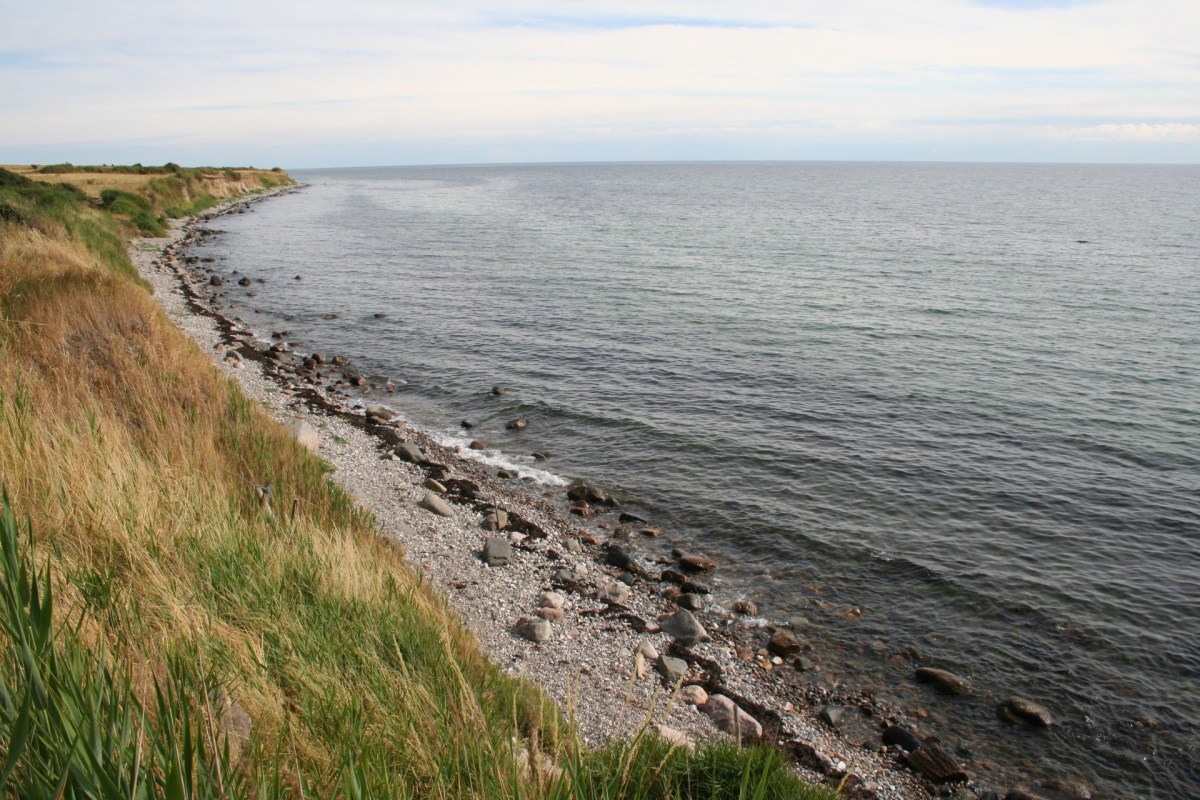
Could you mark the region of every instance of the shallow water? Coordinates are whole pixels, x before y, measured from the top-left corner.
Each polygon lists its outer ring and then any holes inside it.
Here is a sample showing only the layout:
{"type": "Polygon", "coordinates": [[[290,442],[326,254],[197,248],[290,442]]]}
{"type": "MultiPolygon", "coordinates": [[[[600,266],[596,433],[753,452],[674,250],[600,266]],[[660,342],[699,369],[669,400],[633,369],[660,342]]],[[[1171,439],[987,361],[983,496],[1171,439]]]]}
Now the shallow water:
{"type": "Polygon", "coordinates": [[[411,419],[451,441],[464,438],[457,421],[473,416],[482,426],[472,433],[545,482],[581,476],[612,488],[678,539],[718,557],[724,596],[751,595],[770,619],[802,614],[820,627],[824,670],[933,715],[926,728],[975,751],[977,772],[993,761],[1045,780],[1081,775],[1107,796],[1188,797],[1200,794],[1197,721],[1200,707],[1200,167],[815,164],[675,164],[401,168],[296,172],[311,187],[212,223],[227,233],[206,242],[206,253],[266,284],[230,290],[247,322],[353,358],[360,369],[404,381],[397,402],[411,419]],[[1057,720],[1050,732],[1019,731],[994,718],[994,702],[1014,692],[1046,704],[1057,720]],[[972,678],[980,697],[948,700],[909,684],[914,663],[941,666],[972,678]],[[530,420],[523,433],[506,432],[503,423],[521,414],[530,420]],[[493,383],[510,387],[501,399],[487,394],[493,383]],[[534,465],[534,450],[556,454],[534,465]]]}

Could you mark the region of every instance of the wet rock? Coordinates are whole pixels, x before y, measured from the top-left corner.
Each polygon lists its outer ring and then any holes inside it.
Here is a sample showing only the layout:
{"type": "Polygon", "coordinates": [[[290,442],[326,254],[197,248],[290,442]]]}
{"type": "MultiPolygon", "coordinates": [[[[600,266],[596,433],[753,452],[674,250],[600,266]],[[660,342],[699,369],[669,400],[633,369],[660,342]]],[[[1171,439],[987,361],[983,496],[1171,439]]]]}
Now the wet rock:
{"type": "Polygon", "coordinates": [[[318,435],[316,430],[310,424],[303,420],[293,419],[285,425],[286,430],[296,439],[299,444],[312,452],[316,452],[318,445],[318,435]]]}
{"type": "Polygon", "coordinates": [[[962,696],[969,696],[973,694],[973,689],[969,681],[951,672],[937,668],[921,667],[916,670],[914,676],[919,681],[931,684],[940,690],[950,694],[962,696]]]}
{"type": "Polygon", "coordinates": [[[487,449],[487,445],[483,441],[477,440],[473,440],[468,444],[469,449],[476,451],[482,451],[487,449]]]}
{"type": "MultiPolygon", "coordinates": [[[[349,365],[350,361],[348,357],[336,355],[332,359],[332,363],[337,366],[345,366],[349,365]]],[[[386,419],[389,417],[383,417],[386,419]]]]}
{"type": "Polygon", "coordinates": [[[1051,714],[1042,706],[1029,700],[1015,696],[1005,699],[997,708],[997,713],[1000,718],[1009,722],[1023,724],[1033,727],[1049,728],[1053,722],[1051,714]]]}
{"type": "Polygon", "coordinates": [[[620,523],[631,523],[640,525],[644,525],[648,523],[648,520],[634,513],[624,511],[620,513],[618,518],[620,523]]]}
{"type": "Polygon", "coordinates": [[[512,471],[505,469],[499,469],[497,472],[497,478],[504,480],[512,479],[517,476],[512,471]]]}
{"type": "Polygon", "coordinates": [[[802,647],[793,633],[783,629],[779,629],[770,638],[768,642],[768,649],[777,655],[786,658],[797,656],[802,652],[802,647]]]}
{"type": "Polygon", "coordinates": [[[697,594],[685,593],[680,596],[676,602],[683,608],[693,611],[697,611],[703,608],[705,603],[703,597],[697,594]]]}
{"type": "Polygon", "coordinates": [[[819,718],[831,727],[838,728],[845,714],[845,707],[840,705],[828,705],[823,707],[819,714],[819,718]]]}
{"type": "Polygon", "coordinates": [[[693,581],[684,581],[680,587],[683,592],[699,595],[707,595],[711,593],[711,589],[707,586],[693,581]]]}
{"type": "Polygon", "coordinates": [[[463,419],[460,424],[465,429],[469,430],[474,428],[478,426],[478,421],[471,419],[463,419]]]}
{"type": "Polygon", "coordinates": [[[631,589],[626,585],[618,581],[609,581],[602,584],[597,591],[597,598],[603,602],[620,605],[626,605],[630,599],[631,589]]]}
{"type": "Polygon", "coordinates": [[[497,531],[502,530],[508,526],[509,519],[507,511],[500,509],[493,509],[486,514],[483,521],[483,527],[489,531],[497,531]]]}
{"type": "Polygon", "coordinates": [[[659,671],[668,683],[673,686],[684,678],[687,674],[689,670],[689,666],[687,662],[679,658],[668,656],[662,656],[659,661],[657,666],[659,671]]]}
{"type": "Polygon", "coordinates": [[[936,784],[967,781],[969,777],[957,761],[938,744],[934,742],[927,742],[907,755],[906,759],[909,766],[936,784]]]}
{"type": "Polygon", "coordinates": [[[519,431],[525,429],[528,425],[526,418],[517,418],[506,423],[506,429],[514,431],[519,431]]]}
{"type": "Polygon", "coordinates": [[[607,563],[630,572],[642,578],[648,578],[648,575],[643,567],[637,562],[636,558],[621,548],[616,546],[609,546],[606,556],[607,563]]]}
{"type": "Polygon", "coordinates": [[[209,285],[214,286],[220,286],[224,284],[224,280],[220,276],[213,274],[208,281],[209,285]]]}
{"type": "Polygon", "coordinates": [[[900,725],[892,725],[885,729],[882,736],[882,740],[885,745],[897,745],[910,752],[916,750],[922,745],[922,741],[906,728],[900,725]]]}
{"type": "Polygon", "coordinates": [[[565,606],[565,597],[561,593],[550,591],[543,591],[539,596],[538,601],[541,607],[561,609],[565,606]]]}
{"type": "Polygon", "coordinates": [[[417,445],[411,442],[403,442],[395,447],[396,454],[404,461],[412,463],[418,463],[425,460],[425,455],[417,445]]]}
{"type": "Polygon", "coordinates": [[[580,483],[572,486],[568,489],[567,495],[570,500],[595,504],[609,504],[610,500],[604,492],[595,486],[580,483]]]}
{"type": "Polygon", "coordinates": [[[238,286],[248,286],[252,284],[251,280],[247,277],[242,277],[238,282],[238,286]]]}
{"type": "Polygon", "coordinates": [[[373,417],[387,422],[397,415],[395,411],[388,407],[380,405],[366,406],[365,412],[368,417],[373,417]]]}
{"type": "Polygon", "coordinates": [[[491,395],[496,396],[502,396],[507,394],[507,390],[502,387],[497,385],[492,387],[491,391],[491,395]]]}
{"type": "Polygon", "coordinates": [[[711,571],[716,568],[716,564],[708,557],[698,554],[683,552],[676,553],[680,563],[685,568],[694,571],[711,571]]]}
{"type": "Polygon", "coordinates": [[[752,601],[747,599],[743,599],[735,602],[732,607],[732,610],[738,613],[750,616],[754,616],[758,614],[758,606],[752,601]]]}
{"type": "Polygon", "coordinates": [[[639,529],[639,533],[644,536],[654,538],[661,537],[664,532],[662,528],[652,527],[644,527],[639,529]]]}
{"type": "Polygon", "coordinates": [[[488,537],[485,542],[482,554],[483,560],[490,566],[494,567],[507,565],[511,562],[513,553],[511,543],[506,539],[488,537]]]}
{"type": "Polygon", "coordinates": [[[710,638],[703,627],[696,619],[691,612],[685,609],[680,609],[672,615],[661,621],[661,630],[676,639],[685,646],[691,646],[701,641],[705,641],[710,638]]]}
{"type": "Polygon", "coordinates": [[[760,723],[740,708],[726,696],[718,694],[710,696],[708,701],[699,709],[707,714],[719,728],[743,740],[755,740],[762,737],[762,728],[760,723]]]}
{"type": "Polygon", "coordinates": [[[1087,781],[1080,777],[1059,778],[1051,783],[1050,787],[1065,796],[1077,800],[1093,800],[1095,790],[1087,781]]]}
{"type": "Polygon", "coordinates": [[[453,512],[450,506],[436,494],[432,493],[427,493],[422,499],[419,504],[426,509],[438,515],[445,517],[449,517],[453,516],[453,512]]]}
{"type": "Polygon", "coordinates": [[[701,706],[705,704],[709,698],[708,694],[701,686],[695,685],[682,686],[679,692],[679,698],[683,703],[696,706],[701,706]]]}
{"type": "Polygon", "coordinates": [[[1004,800],[1044,800],[1041,796],[1036,794],[1024,787],[1013,787],[1008,790],[1004,797],[1004,800]]]}
{"type": "Polygon", "coordinates": [[[519,636],[539,644],[548,641],[552,636],[553,631],[550,623],[546,620],[536,617],[524,617],[518,620],[514,629],[519,636]]]}
{"type": "Polygon", "coordinates": [[[668,570],[670,569],[661,571],[659,578],[660,582],[666,582],[676,584],[682,584],[687,582],[686,576],[675,570],[668,570]]]}

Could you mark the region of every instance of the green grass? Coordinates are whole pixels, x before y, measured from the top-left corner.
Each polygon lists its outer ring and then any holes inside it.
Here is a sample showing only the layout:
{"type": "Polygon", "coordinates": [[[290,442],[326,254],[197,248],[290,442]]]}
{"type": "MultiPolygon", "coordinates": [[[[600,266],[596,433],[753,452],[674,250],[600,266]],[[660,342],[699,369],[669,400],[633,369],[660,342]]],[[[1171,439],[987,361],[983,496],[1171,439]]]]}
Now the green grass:
{"type": "MultiPolygon", "coordinates": [[[[375,531],[375,523],[329,480],[329,466],[302,448],[232,383],[168,320],[137,278],[125,251],[128,221],[66,185],[34,182],[0,170],[0,256],[0,562],[0,781],[7,797],[452,798],[830,798],[788,776],[778,751],[728,746],[674,750],[650,734],[594,751],[581,746],[557,707],[538,688],[507,676],[489,661],[441,597],[375,531]],[[228,736],[226,698],[253,721],[247,740],[228,736]],[[270,483],[270,503],[262,504],[256,489],[270,483]]],[[[157,214],[166,199],[197,203],[186,174],[155,177],[140,201],[110,193],[108,204],[157,214]]]]}

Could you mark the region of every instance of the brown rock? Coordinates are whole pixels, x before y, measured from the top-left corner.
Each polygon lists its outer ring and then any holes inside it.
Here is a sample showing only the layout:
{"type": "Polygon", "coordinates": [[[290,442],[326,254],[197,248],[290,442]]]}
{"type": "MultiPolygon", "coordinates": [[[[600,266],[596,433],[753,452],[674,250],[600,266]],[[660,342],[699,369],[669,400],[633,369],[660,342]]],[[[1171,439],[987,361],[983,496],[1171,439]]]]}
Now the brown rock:
{"type": "Polygon", "coordinates": [[[732,734],[740,740],[756,740],[761,738],[763,730],[760,723],[740,708],[730,699],[723,695],[718,694],[710,696],[700,710],[707,714],[719,728],[732,734]]]}
{"type": "Polygon", "coordinates": [[[941,669],[926,667],[920,667],[915,672],[915,678],[919,681],[931,684],[946,693],[962,696],[969,696],[973,694],[973,689],[969,681],[951,672],[941,669]]]}
{"type": "Polygon", "coordinates": [[[962,768],[939,744],[932,742],[927,742],[907,755],[908,764],[915,770],[921,773],[935,783],[960,782],[966,782],[969,776],[962,768]]]}
{"type": "Polygon", "coordinates": [[[802,650],[800,643],[790,631],[779,629],[771,637],[768,643],[768,647],[770,651],[780,656],[785,658],[799,655],[802,650]]]}

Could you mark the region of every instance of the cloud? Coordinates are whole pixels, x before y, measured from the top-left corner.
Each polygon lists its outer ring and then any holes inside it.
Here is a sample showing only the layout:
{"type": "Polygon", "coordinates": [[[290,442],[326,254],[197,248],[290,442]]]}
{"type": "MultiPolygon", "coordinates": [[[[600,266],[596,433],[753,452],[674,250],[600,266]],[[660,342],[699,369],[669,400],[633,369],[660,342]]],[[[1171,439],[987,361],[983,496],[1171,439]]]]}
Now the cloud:
{"type": "Polygon", "coordinates": [[[1160,142],[1179,143],[1200,143],[1200,124],[1184,123],[1107,123],[1093,126],[1070,128],[1056,128],[1054,132],[1057,138],[1091,141],[1130,142],[1156,143],[1160,142]]]}

